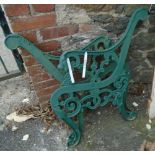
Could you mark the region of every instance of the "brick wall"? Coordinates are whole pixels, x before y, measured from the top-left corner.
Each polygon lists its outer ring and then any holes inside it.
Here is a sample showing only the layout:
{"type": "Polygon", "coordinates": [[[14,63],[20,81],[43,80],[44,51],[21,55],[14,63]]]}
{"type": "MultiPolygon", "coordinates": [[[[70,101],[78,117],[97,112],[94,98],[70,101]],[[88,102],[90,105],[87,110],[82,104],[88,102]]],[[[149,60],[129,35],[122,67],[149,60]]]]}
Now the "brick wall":
{"type": "MultiPolygon", "coordinates": [[[[34,43],[37,47],[46,52],[58,51],[61,50],[61,44],[59,40],[59,38],[66,36],[71,35],[77,32],[78,32],[78,25],[74,24],[62,25],[57,25],[56,19],[55,6],[54,4],[43,5],[43,4],[39,5],[39,4],[30,5],[26,4],[18,4],[14,5],[8,4],[9,5],[4,5],[4,9],[7,16],[8,16],[11,27],[13,31],[20,34],[26,38],[34,43]]],[[[30,76],[30,80],[32,81],[32,85],[36,93],[40,103],[42,104],[48,102],[50,97],[50,94],[58,87],[59,83],[54,79],[48,75],[46,71],[44,71],[40,64],[38,64],[34,58],[26,51],[22,49],[22,55],[26,68],[26,69],[30,76]]]]}

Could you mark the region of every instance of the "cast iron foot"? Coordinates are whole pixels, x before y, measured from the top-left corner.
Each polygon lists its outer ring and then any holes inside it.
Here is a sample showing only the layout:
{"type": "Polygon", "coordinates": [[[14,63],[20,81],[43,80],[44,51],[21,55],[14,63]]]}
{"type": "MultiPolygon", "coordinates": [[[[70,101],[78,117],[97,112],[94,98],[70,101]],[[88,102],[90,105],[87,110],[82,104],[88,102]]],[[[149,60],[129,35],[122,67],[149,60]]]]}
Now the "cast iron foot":
{"type": "Polygon", "coordinates": [[[81,136],[80,132],[76,132],[75,134],[74,130],[69,137],[68,140],[67,146],[70,147],[76,146],[80,141],[81,136]]]}
{"type": "Polygon", "coordinates": [[[130,121],[134,120],[137,116],[137,113],[133,111],[131,111],[126,108],[125,107],[123,104],[122,107],[121,105],[119,109],[122,116],[125,120],[129,120],[130,121]]]}

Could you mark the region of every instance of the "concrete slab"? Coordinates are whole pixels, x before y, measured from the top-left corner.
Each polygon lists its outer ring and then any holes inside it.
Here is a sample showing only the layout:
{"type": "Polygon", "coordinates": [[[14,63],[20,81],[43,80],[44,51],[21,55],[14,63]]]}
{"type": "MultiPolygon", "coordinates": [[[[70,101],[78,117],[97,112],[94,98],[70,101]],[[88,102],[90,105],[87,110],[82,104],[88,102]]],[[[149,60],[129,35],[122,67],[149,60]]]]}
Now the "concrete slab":
{"type": "Polygon", "coordinates": [[[1,119],[5,119],[6,115],[12,112],[16,108],[22,105],[22,100],[26,98],[29,98],[30,102],[33,101],[35,102],[35,94],[33,90],[31,90],[29,81],[25,79],[27,79],[27,74],[22,75],[24,76],[19,76],[14,78],[3,81],[0,82],[0,116],[1,119]]]}

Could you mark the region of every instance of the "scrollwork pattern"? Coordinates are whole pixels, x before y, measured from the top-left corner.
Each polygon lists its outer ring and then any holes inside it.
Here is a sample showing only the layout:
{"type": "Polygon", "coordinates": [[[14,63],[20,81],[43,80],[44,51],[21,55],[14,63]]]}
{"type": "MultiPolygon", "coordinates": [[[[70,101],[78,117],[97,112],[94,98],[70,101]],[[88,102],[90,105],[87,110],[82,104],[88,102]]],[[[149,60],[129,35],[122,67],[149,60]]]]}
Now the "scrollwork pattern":
{"type": "Polygon", "coordinates": [[[64,101],[64,105],[63,106],[64,110],[66,113],[68,117],[74,117],[75,116],[80,112],[81,108],[81,104],[79,102],[78,98],[70,97],[64,101]]]}

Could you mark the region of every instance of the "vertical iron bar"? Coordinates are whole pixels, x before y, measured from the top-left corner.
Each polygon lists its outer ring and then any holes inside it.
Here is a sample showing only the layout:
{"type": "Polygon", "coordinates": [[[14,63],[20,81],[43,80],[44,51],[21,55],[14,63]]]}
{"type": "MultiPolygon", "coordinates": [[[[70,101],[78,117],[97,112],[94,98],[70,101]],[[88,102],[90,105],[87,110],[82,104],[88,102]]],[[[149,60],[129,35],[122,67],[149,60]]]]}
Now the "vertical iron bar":
{"type": "Polygon", "coordinates": [[[9,72],[1,56],[0,55],[0,60],[7,74],[9,74],[9,72]]]}
{"type": "MultiPolygon", "coordinates": [[[[0,4],[0,24],[2,28],[4,35],[7,36],[12,33],[11,32],[11,31],[9,27],[6,19],[5,16],[4,12],[0,4]]],[[[23,60],[21,56],[18,51],[19,50],[14,49],[16,50],[12,50],[13,55],[15,59],[20,71],[23,72],[21,71],[25,71],[23,63],[23,60]]]]}

